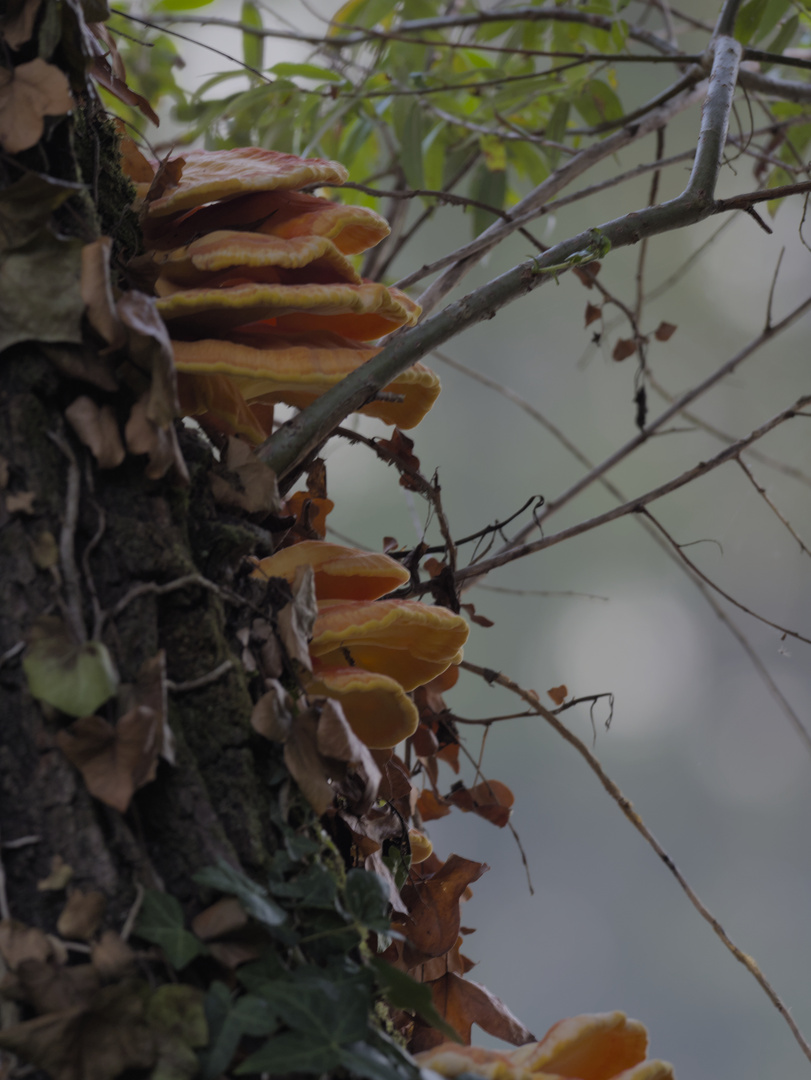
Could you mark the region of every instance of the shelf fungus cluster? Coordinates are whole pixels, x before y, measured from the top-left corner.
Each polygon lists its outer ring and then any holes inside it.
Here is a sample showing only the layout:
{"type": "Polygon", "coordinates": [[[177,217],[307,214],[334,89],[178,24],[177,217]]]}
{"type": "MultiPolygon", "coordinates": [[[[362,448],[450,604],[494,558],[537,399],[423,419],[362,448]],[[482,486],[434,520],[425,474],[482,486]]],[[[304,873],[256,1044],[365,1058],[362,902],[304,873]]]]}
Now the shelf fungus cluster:
{"type": "MultiPolygon", "coordinates": [[[[340,186],[348,176],[341,164],[251,147],[217,151],[194,150],[164,162],[156,172],[144,158],[129,169],[142,200],[142,221],[147,252],[136,268],[154,286],[159,310],[170,331],[178,373],[181,408],[185,414],[203,417],[208,425],[258,444],[268,436],[275,402],[303,408],[379,351],[373,342],[400,327],[414,325],[419,315],[419,306],[396,288],[362,280],[351,258],[380,242],[390,231],[384,219],[367,208],[338,204],[298,189],[311,185],[340,186]]],[[[414,427],[433,405],[440,388],[437,376],[418,362],[361,411],[404,429],[414,427]]]]}
{"type": "Polygon", "coordinates": [[[311,670],[304,675],[305,690],[312,695],[329,697],[340,702],[352,731],[371,749],[389,749],[415,733],[419,723],[418,711],[408,693],[444,672],[451,665],[460,661],[468,632],[466,620],[447,609],[410,600],[379,599],[410,580],[408,571],[388,555],[357,550],[324,541],[303,541],[257,562],[253,575],[260,578],[283,578],[293,584],[303,568],[312,568],[318,611],[309,645],[311,670]]]}

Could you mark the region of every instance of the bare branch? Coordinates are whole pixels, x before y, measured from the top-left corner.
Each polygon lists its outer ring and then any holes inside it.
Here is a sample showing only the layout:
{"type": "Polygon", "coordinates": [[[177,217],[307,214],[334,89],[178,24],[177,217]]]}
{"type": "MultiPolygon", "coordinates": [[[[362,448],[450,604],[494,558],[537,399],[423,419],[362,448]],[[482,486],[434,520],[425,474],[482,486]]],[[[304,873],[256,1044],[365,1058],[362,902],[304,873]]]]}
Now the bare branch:
{"type": "Polygon", "coordinates": [[[781,424],[797,415],[798,411],[811,402],[811,395],[807,395],[785,410],[770,419],[743,439],[722,451],[709,461],[701,462],[681,475],[650,491],[605,513],[533,542],[516,547],[511,545],[496,555],[475,565],[457,571],[457,580],[462,581],[477,578],[499,567],[522,557],[555,545],[574,536],[580,535],[629,514],[641,512],[644,507],[726,463],[747,447],[781,424]]]}
{"type": "Polygon", "coordinates": [[[491,685],[498,684],[520,697],[581,755],[620,810],[651,847],[675,878],[690,902],[733,956],[751,973],[788,1025],[806,1057],[811,1061],[811,1047],[800,1031],[789,1010],[762,972],[753,958],[736,945],[689,884],[666,851],[645,824],[631,802],[606,772],[596,757],[581,740],[568,729],[553,713],[542,705],[535,694],[522,688],[502,674],[462,661],[461,667],[478,675],[491,685]]]}

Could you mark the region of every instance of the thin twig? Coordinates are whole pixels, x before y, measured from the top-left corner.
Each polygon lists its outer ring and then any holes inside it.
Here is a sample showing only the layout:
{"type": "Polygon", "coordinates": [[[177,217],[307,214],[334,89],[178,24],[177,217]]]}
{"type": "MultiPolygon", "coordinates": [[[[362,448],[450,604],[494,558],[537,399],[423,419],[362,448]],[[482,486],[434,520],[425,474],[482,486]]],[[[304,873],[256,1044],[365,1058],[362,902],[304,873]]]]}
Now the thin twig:
{"type": "Polygon", "coordinates": [[[221,663],[215,668],[204,675],[197,678],[181,682],[176,682],[166,679],[165,684],[167,691],[174,693],[183,693],[203,688],[217,681],[233,669],[235,665],[232,660],[228,659],[221,663]]]}
{"type": "Polygon", "coordinates": [[[715,583],[696,566],[684,553],[683,549],[684,545],[678,543],[657,519],[644,507],[639,511],[649,519],[668,541],[679,556],[704,583],[740,610],[778,631],[784,636],[790,636],[811,646],[811,638],[806,637],[798,632],[782,626],[757,613],[732,596],[715,583]]]}
{"type": "Polygon", "coordinates": [[[677,477],[607,512],[535,541],[516,547],[511,545],[484,562],[457,571],[456,577],[459,582],[476,578],[517,559],[555,545],[570,538],[584,533],[627,515],[641,512],[647,505],[707,474],[735,457],[743,450],[781,424],[797,415],[798,411],[811,403],[811,395],[807,395],[785,410],[777,414],[745,437],[707,461],[700,462],[677,477]]]}
{"type": "Polygon", "coordinates": [[[764,501],[798,544],[802,552],[811,556],[811,552],[786,518],[781,513],[769,497],[765,488],[756,481],[752,472],[748,465],[747,466],[738,455],[735,459],[738,464],[755,489],[764,501]]]}
{"type": "MultiPolygon", "coordinates": [[[[681,396],[645,428],[573,485],[557,498],[547,502],[544,508],[537,517],[537,523],[541,524],[625,458],[657,430],[736,368],[776,335],[789,327],[811,308],[811,295],[778,323],[764,329],[758,336],[701,382],[681,396]]],[[[534,523],[519,531],[508,546],[522,541],[534,529],[534,523]]],[[[746,444],[755,440],[750,437],[746,444]]]]}
{"type": "Polygon", "coordinates": [[[566,727],[552,712],[544,707],[533,693],[522,688],[503,674],[463,661],[461,667],[478,675],[491,685],[496,683],[520,697],[578,752],[598,778],[606,791],[627,819],[642,836],[668,868],[694,907],[736,959],[745,967],[756,980],[787,1024],[806,1057],[811,1061],[811,1047],[800,1031],[789,1010],[753,959],[736,945],[689,884],[666,851],[645,824],[631,802],[606,772],[596,757],[583,742],[566,727]]]}
{"type": "Polygon", "coordinates": [[[75,560],[75,537],[78,520],[81,485],[81,475],[78,463],[69,442],[60,432],[47,432],[48,436],[60,450],[67,460],[67,480],[65,500],[65,507],[59,541],[60,563],[64,582],[65,594],[64,609],[66,620],[79,643],[86,642],[87,635],[82,616],[82,595],[80,575],[75,560]]]}

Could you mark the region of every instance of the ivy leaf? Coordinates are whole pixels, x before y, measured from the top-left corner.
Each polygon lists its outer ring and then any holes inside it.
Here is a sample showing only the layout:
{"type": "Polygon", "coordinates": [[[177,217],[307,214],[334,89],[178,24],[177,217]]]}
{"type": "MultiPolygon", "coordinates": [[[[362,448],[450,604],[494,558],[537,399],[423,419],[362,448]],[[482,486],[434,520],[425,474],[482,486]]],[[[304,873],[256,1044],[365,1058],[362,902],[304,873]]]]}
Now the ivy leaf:
{"type": "Polygon", "coordinates": [[[348,872],[346,880],[345,897],[345,905],[352,918],[368,929],[384,933],[389,931],[390,926],[388,893],[380,877],[373,872],[358,868],[354,868],[348,872]]]}
{"type": "Polygon", "coordinates": [[[185,929],[182,909],[177,899],[169,894],[154,890],[146,890],[134,931],[141,938],[159,946],[163,951],[169,964],[177,970],[181,970],[197,957],[208,953],[207,947],[191,933],[185,929]]]}
{"type": "Polygon", "coordinates": [[[405,972],[392,966],[378,956],[372,956],[369,961],[377,980],[378,985],[388,1004],[397,1009],[416,1014],[429,1025],[439,1031],[449,1040],[459,1043],[463,1042],[456,1030],[445,1021],[435,1007],[431,990],[428,984],[418,982],[405,972]]]}
{"type": "Polygon", "coordinates": [[[235,1070],[236,1075],[255,1073],[266,1073],[272,1075],[301,1072],[318,1074],[332,1072],[341,1062],[339,1048],[328,1042],[320,1042],[306,1032],[298,1033],[289,1032],[272,1038],[258,1051],[252,1055],[235,1070]]]}
{"type": "Polygon", "coordinates": [[[115,693],[118,685],[118,675],[106,646],[98,641],[78,643],[60,618],[56,616],[41,616],[33,625],[29,633],[29,645],[22,663],[31,695],[74,717],[89,716],[115,693]]]}
{"type": "Polygon", "coordinates": [[[272,1035],[278,1026],[278,1021],[268,1007],[267,1002],[253,994],[246,994],[234,1000],[225,983],[216,980],[210,987],[204,1003],[210,1036],[207,1051],[201,1056],[200,1071],[201,1080],[216,1080],[229,1066],[238,1047],[243,1035],[262,1036],[272,1035]]]}
{"type": "Polygon", "coordinates": [[[267,927],[274,928],[282,925],[287,919],[287,913],[270,898],[266,891],[243,872],[234,868],[223,859],[219,859],[216,867],[207,867],[193,875],[193,880],[197,883],[237,897],[242,903],[246,912],[267,927]]]}

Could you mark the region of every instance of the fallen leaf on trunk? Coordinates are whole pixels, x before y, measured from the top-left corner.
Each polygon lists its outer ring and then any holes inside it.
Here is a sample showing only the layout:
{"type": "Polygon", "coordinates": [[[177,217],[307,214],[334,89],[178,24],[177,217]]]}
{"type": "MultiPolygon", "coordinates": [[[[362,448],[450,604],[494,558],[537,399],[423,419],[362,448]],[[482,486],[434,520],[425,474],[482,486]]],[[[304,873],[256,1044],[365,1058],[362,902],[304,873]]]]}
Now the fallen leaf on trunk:
{"type": "Polygon", "coordinates": [[[45,933],[38,928],[29,926],[16,920],[6,919],[0,922],[0,954],[8,967],[13,971],[25,960],[30,959],[47,960],[53,953],[52,947],[45,933]]]}
{"type": "Polygon", "coordinates": [[[93,938],[99,928],[106,909],[106,899],[103,893],[96,890],[86,892],[76,889],[70,894],[57,922],[57,931],[64,938],[88,941],[93,938]]]}
{"type": "Polygon", "coordinates": [[[43,137],[45,116],[60,116],[72,111],[74,104],[67,77],[59,68],[38,57],[17,67],[0,69],[0,146],[10,154],[17,154],[32,147],[43,137]]]}
{"type": "Polygon", "coordinates": [[[115,727],[98,716],[86,716],[57,733],[57,742],[67,758],[81,773],[90,794],[122,813],[126,812],[135,791],[155,778],[160,747],[161,724],[154,710],[139,705],[119,719],[115,727]]]}
{"type": "Polygon", "coordinates": [[[123,462],[126,454],[119,432],[118,423],[114,412],[110,406],[106,404],[99,406],[89,397],[82,395],[74,400],[65,410],[65,415],[82,443],[88,447],[94,455],[100,468],[107,469],[115,468],[123,462]]]}

